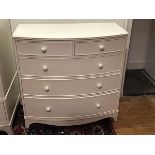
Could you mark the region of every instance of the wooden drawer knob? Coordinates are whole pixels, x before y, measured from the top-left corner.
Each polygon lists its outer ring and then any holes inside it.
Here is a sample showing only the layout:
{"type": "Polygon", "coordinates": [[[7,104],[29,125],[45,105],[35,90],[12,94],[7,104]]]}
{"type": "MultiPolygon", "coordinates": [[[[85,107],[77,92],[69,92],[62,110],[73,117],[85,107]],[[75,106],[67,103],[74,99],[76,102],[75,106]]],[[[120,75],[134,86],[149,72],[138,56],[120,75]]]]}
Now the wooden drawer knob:
{"type": "Polygon", "coordinates": [[[48,70],[48,66],[46,65],[43,66],[43,71],[47,72],[48,70]]]}
{"type": "Polygon", "coordinates": [[[51,112],[51,108],[50,107],[46,107],[46,111],[49,112],[51,112]]]}
{"type": "Polygon", "coordinates": [[[45,86],[44,89],[46,92],[50,92],[48,91],[50,90],[48,86],[45,86]]]}
{"type": "Polygon", "coordinates": [[[42,53],[46,53],[47,51],[46,47],[42,47],[41,49],[42,53]]]}
{"type": "Polygon", "coordinates": [[[97,109],[100,109],[101,106],[98,102],[96,105],[97,109]]]}
{"type": "Polygon", "coordinates": [[[104,51],[105,48],[104,45],[99,45],[99,47],[100,51],[104,51]]]}
{"type": "Polygon", "coordinates": [[[103,64],[101,63],[99,63],[98,66],[99,69],[103,69],[103,64]]]}
{"type": "Polygon", "coordinates": [[[98,89],[101,89],[102,88],[102,84],[100,83],[97,84],[98,89]]]}

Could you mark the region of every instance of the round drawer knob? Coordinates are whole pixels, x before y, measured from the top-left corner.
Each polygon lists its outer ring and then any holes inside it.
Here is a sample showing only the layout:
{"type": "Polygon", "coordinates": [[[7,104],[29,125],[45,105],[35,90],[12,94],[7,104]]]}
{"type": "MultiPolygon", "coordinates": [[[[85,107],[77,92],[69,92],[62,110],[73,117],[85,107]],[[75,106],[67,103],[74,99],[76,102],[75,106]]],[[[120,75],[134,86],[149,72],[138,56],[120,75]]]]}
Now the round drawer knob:
{"type": "Polygon", "coordinates": [[[99,69],[103,69],[103,64],[101,63],[98,64],[99,69]]]}
{"type": "Polygon", "coordinates": [[[100,104],[96,104],[97,109],[100,109],[101,105],[100,104]]]}
{"type": "Polygon", "coordinates": [[[50,90],[48,86],[45,86],[44,89],[46,92],[50,92],[48,91],[50,90]]]}
{"type": "Polygon", "coordinates": [[[48,70],[48,68],[45,64],[43,67],[43,71],[47,72],[48,70]]]}
{"type": "Polygon", "coordinates": [[[50,107],[46,107],[46,111],[49,112],[51,112],[51,108],[50,107]]]}
{"type": "Polygon", "coordinates": [[[97,84],[98,89],[101,89],[102,88],[102,84],[100,83],[97,84]]]}
{"type": "Polygon", "coordinates": [[[100,51],[104,51],[104,47],[105,49],[104,45],[99,45],[99,47],[100,51]]]}
{"type": "Polygon", "coordinates": [[[46,53],[47,51],[46,47],[42,47],[41,49],[42,53],[46,53]]]}

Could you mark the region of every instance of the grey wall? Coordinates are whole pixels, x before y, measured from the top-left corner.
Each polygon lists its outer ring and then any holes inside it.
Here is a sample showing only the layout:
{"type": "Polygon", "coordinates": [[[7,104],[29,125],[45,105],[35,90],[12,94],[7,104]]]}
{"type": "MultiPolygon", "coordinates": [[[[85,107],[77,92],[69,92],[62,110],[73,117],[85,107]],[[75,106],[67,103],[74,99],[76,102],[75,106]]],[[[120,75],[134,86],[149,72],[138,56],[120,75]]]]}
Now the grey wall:
{"type": "Polygon", "coordinates": [[[152,20],[152,28],[150,40],[149,45],[148,51],[146,57],[145,69],[150,76],[155,80],[155,20],[152,20]]]}
{"type": "Polygon", "coordinates": [[[3,88],[5,94],[4,95],[7,93],[9,87],[16,72],[16,67],[14,53],[13,49],[12,36],[11,32],[10,23],[9,19],[0,19],[0,69],[1,77],[3,88]]]}
{"type": "Polygon", "coordinates": [[[146,59],[146,55],[148,50],[148,48],[150,37],[152,25],[152,20],[143,20],[145,19],[139,20],[133,20],[133,22],[131,34],[130,46],[129,48],[128,63],[127,68],[130,69],[139,69],[144,68],[145,63],[146,59]]]}

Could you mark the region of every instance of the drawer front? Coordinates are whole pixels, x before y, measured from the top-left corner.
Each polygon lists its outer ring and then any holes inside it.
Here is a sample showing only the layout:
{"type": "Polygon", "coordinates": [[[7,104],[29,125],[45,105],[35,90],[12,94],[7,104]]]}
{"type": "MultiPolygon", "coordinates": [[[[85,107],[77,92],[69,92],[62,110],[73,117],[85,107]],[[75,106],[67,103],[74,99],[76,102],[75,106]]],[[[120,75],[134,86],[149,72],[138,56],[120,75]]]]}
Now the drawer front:
{"type": "Polygon", "coordinates": [[[82,55],[97,54],[104,53],[121,50],[124,50],[125,40],[126,39],[120,38],[116,39],[114,39],[104,40],[106,39],[94,41],[80,42],[76,42],[75,45],[75,55],[82,55]]]}
{"type": "Polygon", "coordinates": [[[118,93],[114,93],[116,94],[103,95],[101,96],[82,98],[72,98],[64,99],[65,98],[57,99],[51,99],[53,98],[47,99],[49,98],[44,99],[26,98],[24,100],[25,108],[26,112],[26,116],[45,117],[72,117],[90,115],[97,114],[113,110],[118,109],[119,101],[119,97],[118,93]]]}
{"type": "Polygon", "coordinates": [[[22,83],[23,91],[24,94],[37,95],[74,95],[85,94],[101,92],[109,90],[118,89],[120,88],[120,74],[116,74],[118,75],[113,75],[100,78],[79,79],[73,80],[75,79],[61,80],[55,80],[37,79],[22,79],[22,83]]]}
{"type": "Polygon", "coordinates": [[[109,56],[94,58],[89,58],[69,59],[35,59],[19,58],[20,70],[21,74],[23,75],[27,75],[46,76],[67,76],[84,75],[101,73],[114,71],[117,70],[121,70],[122,62],[123,58],[123,54],[119,54],[117,55],[109,56]]]}
{"type": "Polygon", "coordinates": [[[53,41],[46,42],[48,41],[44,42],[27,41],[17,41],[16,44],[17,48],[17,52],[19,53],[34,55],[40,55],[44,56],[48,55],[57,56],[71,56],[72,54],[72,48],[73,50],[72,42],[51,42],[53,41]]]}
{"type": "Polygon", "coordinates": [[[6,117],[3,103],[2,102],[1,100],[0,102],[0,123],[5,123],[6,121],[6,117]]]}

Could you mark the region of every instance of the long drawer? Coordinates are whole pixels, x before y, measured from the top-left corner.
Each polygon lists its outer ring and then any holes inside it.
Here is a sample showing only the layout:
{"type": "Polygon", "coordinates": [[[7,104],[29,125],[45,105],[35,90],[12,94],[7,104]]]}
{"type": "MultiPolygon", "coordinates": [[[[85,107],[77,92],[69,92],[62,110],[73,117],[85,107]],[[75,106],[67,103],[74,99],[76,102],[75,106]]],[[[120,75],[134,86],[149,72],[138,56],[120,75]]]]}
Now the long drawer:
{"type": "Polygon", "coordinates": [[[98,114],[105,112],[107,112],[113,110],[118,109],[119,101],[119,94],[117,93],[111,93],[113,94],[109,94],[97,96],[91,96],[83,98],[41,98],[24,98],[24,103],[26,112],[26,116],[43,117],[73,117],[89,115],[98,114]]]}
{"type": "Polygon", "coordinates": [[[114,89],[119,89],[120,87],[120,74],[115,74],[117,75],[107,75],[109,76],[94,78],[96,77],[90,78],[71,79],[56,80],[48,79],[29,79],[23,78],[22,80],[23,92],[24,94],[39,95],[74,95],[85,94],[101,92],[114,89]]]}
{"type": "Polygon", "coordinates": [[[118,54],[116,55],[109,55],[101,57],[85,58],[64,59],[60,59],[42,58],[32,59],[34,58],[24,58],[20,57],[19,60],[20,68],[20,72],[22,75],[26,75],[45,76],[68,76],[85,75],[96,74],[101,73],[114,71],[119,70],[121,70],[122,62],[123,58],[123,54],[118,54]]]}
{"type": "Polygon", "coordinates": [[[4,102],[0,101],[0,123],[5,123],[6,121],[6,116],[3,103],[4,102]]]}
{"type": "Polygon", "coordinates": [[[59,41],[60,42],[54,41],[28,41],[22,40],[24,41],[16,41],[17,52],[20,53],[28,55],[40,55],[44,56],[48,55],[57,56],[71,56],[72,54],[73,45],[72,42],[62,41],[63,42],[59,41]]]}
{"type": "Polygon", "coordinates": [[[119,51],[124,50],[125,39],[123,38],[115,38],[111,39],[102,39],[98,40],[84,41],[75,42],[75,55],[83,55],[96,54],[105,53],[113,51],[119,51]]]}

